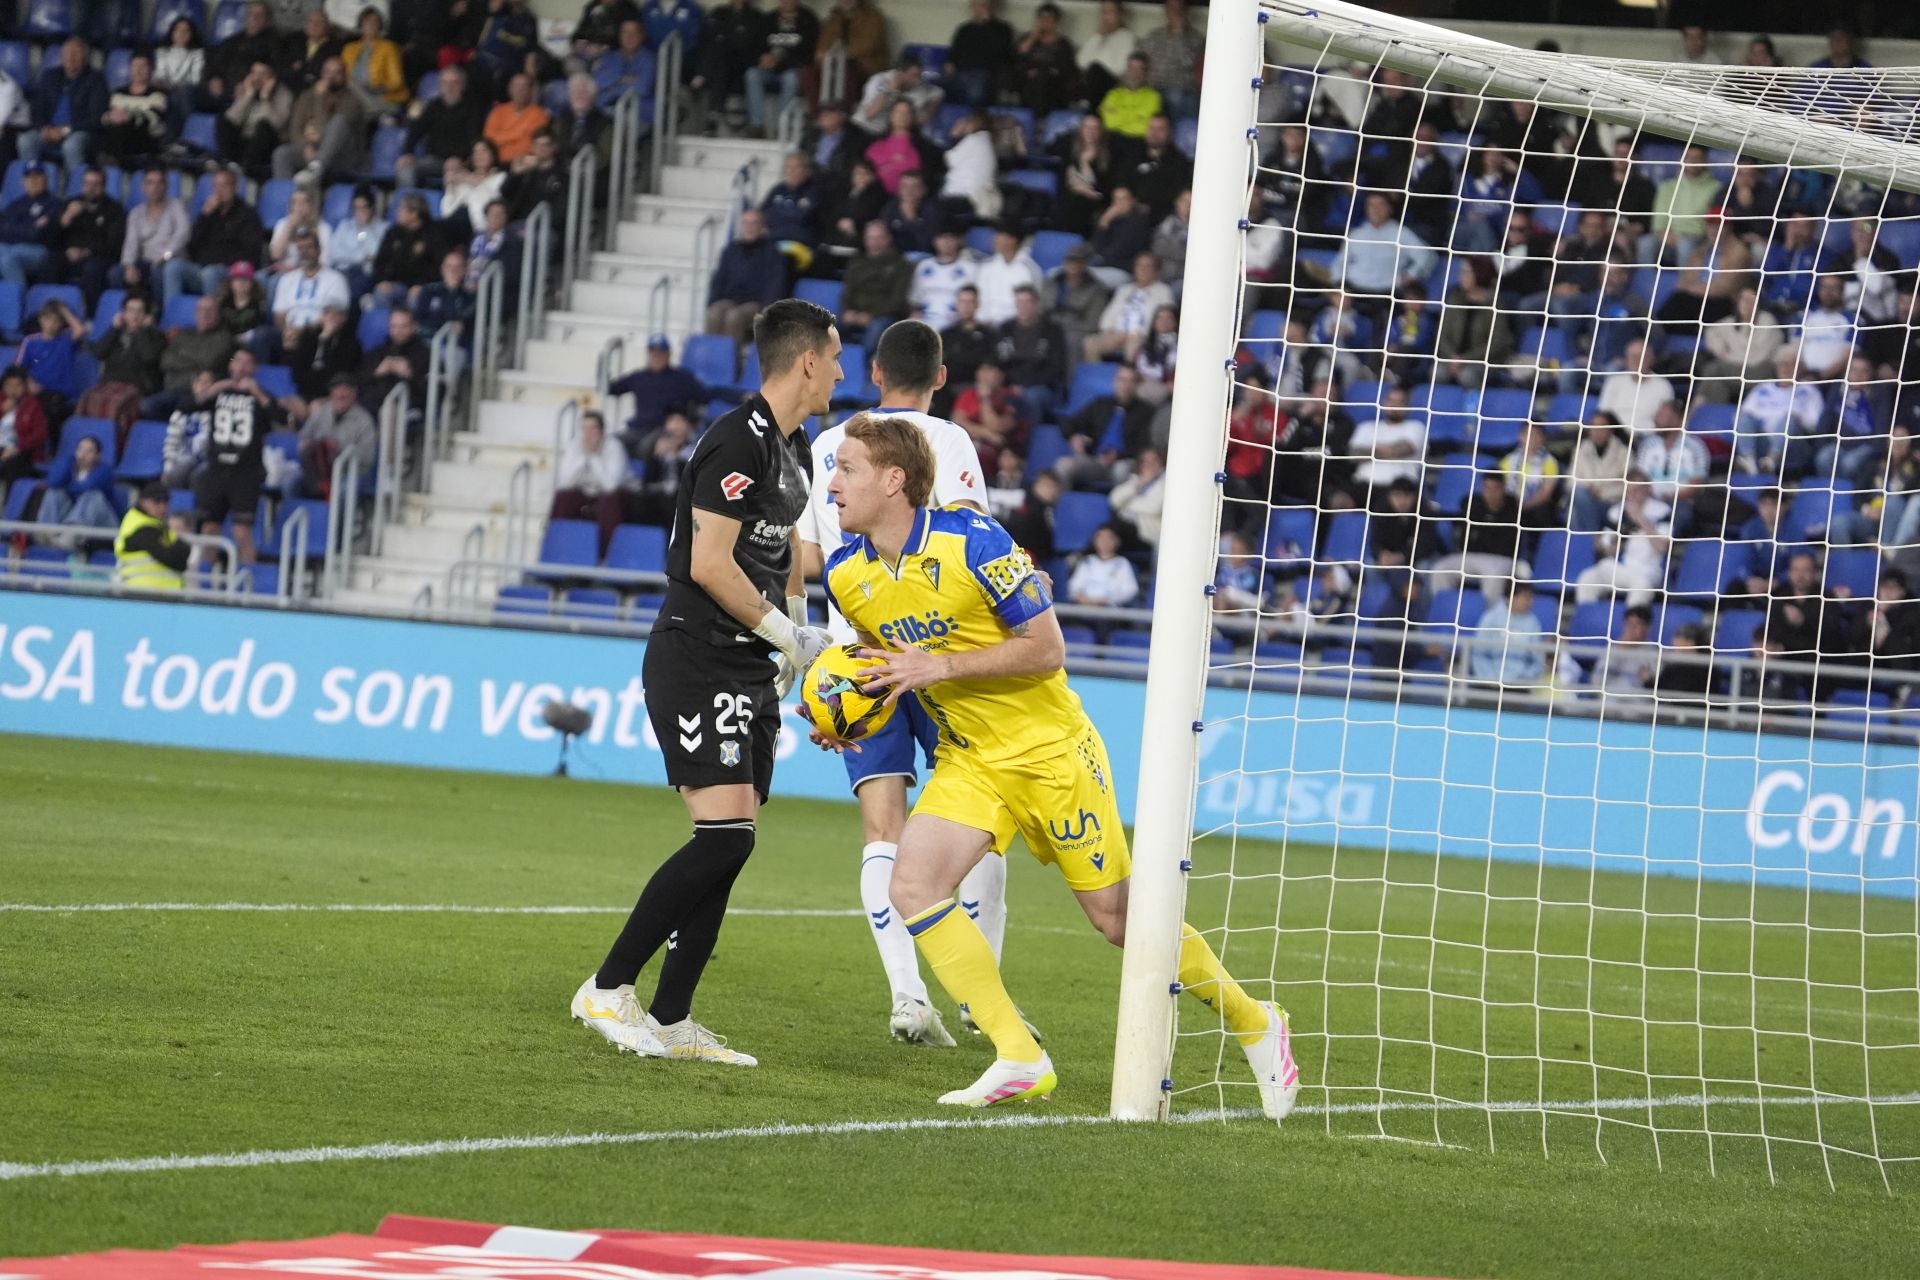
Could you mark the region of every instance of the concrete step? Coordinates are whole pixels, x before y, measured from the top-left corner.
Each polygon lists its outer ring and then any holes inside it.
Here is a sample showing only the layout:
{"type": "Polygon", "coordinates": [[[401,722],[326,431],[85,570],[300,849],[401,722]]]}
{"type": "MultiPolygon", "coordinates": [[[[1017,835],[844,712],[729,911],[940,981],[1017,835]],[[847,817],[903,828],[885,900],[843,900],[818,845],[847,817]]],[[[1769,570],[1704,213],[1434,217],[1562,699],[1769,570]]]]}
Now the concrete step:
{"type": "Polygon", "coordinates": [[[730,173],[749,160],[760,159],[763,167],[778,176],[785,149],[776,141],[739,138],[708,138],[683,135],[675,141],[671,162],[675,165],[699,168],[723,169],[730,173]]]}
{"type": "Polygon", "coordinates": [[[534,445],[552,449],[558,405],[498,399],[491,399],[481,402],[477,425],[479,436],[493,443],[534,445]]]}
{"type": "Polygon", "coordinates": [[[445,593],[452,560],[414,559],[391,554],[375,558],[362,558],[356,561],[350,580],[333,599],[343,602],[357,600],[390,606],[396,603],[410,603],[422,586],[431,585],[436,605],[445,593]]]}
{"type": "Polygon", "coordinates": [[[560,341],[535,337],[528,342],[524,369],[528,372],[551,378],[562,379],[592,385],[596,375],[601,344],[583,341],[560,341]]]}
{"type": "Polygon", "coordinates": [[[679,196],[667,194],[650,194],[637,197],[629,217],[623,220],[622,225],[647,226],[663,226],[674,225],[692,228],[717,215],[724,219],[732,207],[729,173],[729,190],[718,196],[679,196]]]}
{"type": "MultiPolygon", "coordinates": [[[[523,461],[531,462],[536,472],[551,470],[554,462],[550,436],[546,443],[493,440],[474,432],[457,432],[450,440],[450,461],[504,468],[508,475],[523,461]]],[[[437,488],[440,467],[449,463],[436,463],[434,471],[435,484],[437,488]]]]}
{"type": "Polygon", "coordinates": [[[513,476],[522,462],[535,462],[531,472],[530,498],[538,509],[544,510],[551,497],[552,467],[545,464],[550,450],[543,450],[537,463],[531,456],[508,463],[495,461],[447,461],[435,464],[431,495],[408,495],[409,502],[430,501],[436,509],[504,511],[510,494],[513,476]]]}
{"type": "MultiPolygon", "coordinates": [[[[614,283],[585,278],[571,284],[568,311],[624,320],[642,328],[650,321],[649,289],[630,283],[614,283]]],[[[687,326],[695,304],[703,320],[706,288],[703,283],[697,290],[686,286],[669,291],[664,322],[668,328],[687,326]]]]}
{"type": "MultiPolygon", "coordinates": [[[[622,253],[692,262],[699,238],[699,222],[673,222],[653,223],[628,220],[616,227],[613,250],[622,253]]],[[[717,232],[708,238],[706,252],[715,259],[727,240],[727,214],[722,208],[712,214],[717,223],[717,232]]]]}
{"type": "MultiPolygon", "coordinates": [[[[644,350],[644,345],[651,332],[647,327],[646,317],[632,309],[624,309],[616,314],[572,310],[547,312],[542,338],[550,341],[591,346],[595,354],[614,335],[626,335],[629,352],[644,350]]],[[[688,318],[683,310],[672,316],[665,331],[678,351],[689,331],[688,318]]]]}
{"type": "Polygon", "coordinates": [[[591,373],[584,378],[556,377],[525,370],[502,370],[498,376],[497,394],[500,399],[515,403],[559,406],[570,401],[591,399],[596,391],[591,373]]]}
{"type": "MultiPolygon", "coordinates": [[[[694,167],[679,165],[667,165],[662,167],[659,192],[663,197],[693,200],[727,200],[736,197],[735,183],[742,166],[722,167],[694,167]]],[[[758,203],[763,189],[770,187],[779,180],[779,165],[770,166],[763,162],[751,166],[746,177],[747,184],[746,197],[750,203],[758,203]]]]}
{"type": "Polygon", "coordinates": [[[444,581],[447,569],[471,553],[484,560],[503,560],[508,552],[505,514],[488,517],[469,512],[462,519],[445,512],[445,523],[389,526],[384,536],[382,558],[413,561],[419,564],[437,566],[438,576],[444,581]],[[484,531],[473,544],[469,544],[470,531],[477,526],[484,531]]]}
{"type": "Polygon", "coordinates": [[[596,282],[613,283],[627,286],[630,299],[629,309],[653,306],[652,289],[664,277],[669,283],[668,307],[670,311],[677,308],[684,311],[686,291],[698,288],[702,293],[706,284],[688,257],[672,258],[649,254],[631,254],[615,252],[597,252],[589,259],[587,279],[596,282]]]}

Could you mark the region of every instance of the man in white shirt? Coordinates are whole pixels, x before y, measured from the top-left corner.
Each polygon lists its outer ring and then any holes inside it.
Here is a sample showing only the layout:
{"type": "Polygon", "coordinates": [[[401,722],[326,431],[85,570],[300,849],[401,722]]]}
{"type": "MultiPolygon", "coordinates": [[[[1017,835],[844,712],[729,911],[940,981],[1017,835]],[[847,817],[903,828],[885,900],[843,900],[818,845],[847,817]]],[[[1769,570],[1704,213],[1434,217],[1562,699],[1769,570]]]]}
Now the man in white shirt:
{"type": "Polygon", "coordinates": [[[1097,362],[1117,353],[1130,361],[1143,345],[1159,308],[1175,306],[1172,289],[1158,279],[1158,260],[1152,252],[1142,252],[1134,259],[1132,280],[1116,290],[1101,315],[1098,332],[1088,336],[1083,345],[1084,359],[1097,362]]]}
{"type": "Polygon", "coordinates": [[[935,256],[920,261],[915,267],[909,296],[921,319],[937,332],[952,325],[955,316],[955,299],[960,289],[970,285],[977,286],[977,265],[961,254],[961,237],[957,231],[943,227],[934,237],[935,256]]]}
{"type": "Polygon", "coordinates": [[[1774,356],[1774,379],[1754,385],[1742,399],[1735,420],[1735,466],[1746,472],[1777,475],[1790,437],[1811,435],[1818,427],[1824,412],[1824,398],[1815,386],[1797,381],[1798,353],[1790,346],[1781,348],[1774,356]]]}
{"type": "Polygon", "coordinates": [[[1810,380],[1837,378],[1841,375],[1852,353],[1854,338],[1854,316],[1844,309],[1845,284],[1841,276],[1822,274],[1817,283],[1815,301],[1804,314],[1798,331],[1801,376],[1810,380]]]}
{"type": "Polygon", "coordinates": [[[600,554],[603,558],[616,529],[628,517],[631,481],[627,451],[619,439],[606,433],[603,415],[594,410],[582,413],[577,436],[565,445],[555,471],[555,491],[549,515],[555,519],[592,519],[598,526],[600,554]]]}
{"type": "Polygon", "coordinates": [[[1704,444],[1684,431],[1679,409],[1674,402],[1660,404],[1655,414],[1655,432],[1635,449],[1634,467],[1646,476],[1649,498],[1671,508],[1671,526],[1675,535],[1684,536],[1693,525],[1693,498],[1708,474],[1710,459],[1704,444]]]}
{"type": "Polygon", "coordinates": [[[1598,407],[1632,432],[1649,430],[1653,427],[1656,410],[1662,405],[1673,401],[1676,393],[1671,381],[1653,371],[1652,353],[1644,339],[1631,339],[1625,347],[1622,369],[1603,380],[1598,407]]]}
{"type": "Polygon", "coordinates": [[[1407,390],[1396,385],[1383,392],[1378,416],[1355,428],[1348,453],[1357,460],[1355,479],[1380,493],[1397,480],[1406,479],[1417,486],[1421,483],[1422,461],[1426,446],[1426,426],[1424,420],[1409,415],[1407,390]]]}
{"type": "Polygon", "coordinates": [[[1102,525],[1093,534],[1090,551],[1076,565],[1069,579],[1067,594],[1072,603],[1090,606],[1125,607],[1134,603],[1139,595],[1138,578],[1131,563],[1120,554],[1122,540],[1112,525],[1102,525]]]}
{"type": "Polygon", "coordinates": [[[1398,280],[1408,278],[1424,281],[1434,268],[1435,255],[1424,239],[1393,217],[1393,207],[1387,196],[1376,191],[1366,197],[1364,222],[1348,231],[1344,245],[1334,265],[1334,276],[1349,293],[1378,296],[1378,306],[1383,309],[1398,280]]]}
{"type": "Polygon", "coordinates": [[[977,217],[992,219],[999,216],[1002,200],[997,182],[997,156],[993,146],[989,122],[986,112],[975,110],[955,123],[952,130],[953,144],[945,156],[947,170],[941,193],[943,198],[969,201],[977,217]]]}
{"type": "MultiPolygon", "coordinates": [[[[918,779],[917,741],[931,768],[938,731],[916,698],[907,694],[890,722],[842,757],[861,810],[864,839],[860,865],[860,893],[890,987],[890,1032],[896,1038],[936,1047],[955,1045],[928,997],[912,938],[890,900],[889,885],[907,809],[907,791],[918,779]]],[[[985,513],[988,506],[986,479],[970,436],[956,424],[927,413],[932,397],[946,383],[940,335],[926,323],[904,319],[887,328],[874,351],[871,371],[882,405],[871,416],[903,417],[921,429],[932,446],[937,465],[932,505],[960,505],[985,513]]],[[[809,502],[796,526],[806,577],[818,581],[828,558],[843,545],[838,508],[829,492],[837,449],[845,437],[844,423],[823,431],[813,443],[813,482],[809,502]]],[[[1005,940],[1005,859],[990,854],[962,882],[958,899],[981,926],[998,958],[1005,940]]],[[[844,619],[829,608],[827,625],[838,643],[853,643],[856,635],[844,619]]],[[[789,602],[789,611],[806,608],[804,600],[789,602]]]]}
{"type": "Polygon", "coordinates": [[[938,86],[925,83],[923,65],[915,55],[902,55],[893,69],[877,72],[866,80],[855,115],[855,122],[869,133],[877,136],[885,133],[891,108],[895,101],[906,100],[913,106],[918,120],[926,121],[944,100],[944,91],[938,86]]]}
{"type": "Polygon", "coordinates": [[[982,324],[1001,325],[1013,320],[1016,314],[1016,289],[1023,285],[1031,287],[1037,294],[1044,285],[1045,277],[1031,256],[1023,250],[1018,233],[1008,226],[996,229],[993,256],[979,266],[975,281],[979,302],[977,317],[982,324]]]}
{"type": "Polygon", "coordinates": [[[343,274],[321,264],[319,239],[308,232],[296,238],[299,268],[280,276],[275,288],[271,306],[272,316],[282,332],[282,340],[289,351],[295,345],[302,330],[318,324],[323,311],[333,306],[350,311],[352,299],[349,286],[343,274]]]}
{"type": "Polygon", "coordinates": [[[1688,25],[1681,28],[1682,44],[1681,61],[1696,66],[1716,66],[1723,65],[1724,60],[1709,47],[1709,36],[1705,27],[1697,25],[1688,25]]]}

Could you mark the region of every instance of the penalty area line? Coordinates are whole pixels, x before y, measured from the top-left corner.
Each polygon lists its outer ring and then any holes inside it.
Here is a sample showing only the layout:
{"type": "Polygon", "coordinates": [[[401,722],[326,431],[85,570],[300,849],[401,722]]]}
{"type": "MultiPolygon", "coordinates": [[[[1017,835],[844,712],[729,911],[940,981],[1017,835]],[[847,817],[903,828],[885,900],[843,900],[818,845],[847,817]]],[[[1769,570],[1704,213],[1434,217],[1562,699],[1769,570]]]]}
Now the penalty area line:
{"type": "MultiPolygon", "coordinates": [[[[97,1176],[395,1160],[492,1153],[642,1145],[655,1143],[753,1141],[784,1138],[1106,1126],[1119,1123],[1103,1114],[1014,1115],[972,1118],[928,1118],[800,1124],[782,1123],[714,1129],[534,1135],[325,1146],[219,1153],[37,1163],[0,1162],[0,1182],[97,1176]]],[[[1393,1101],[1298,1106],[1294,1116],[1348,1116],[1416,1112],[1539,1111],[1581,1114],[1716,1105],[1761,1105],[1751,1096],[1692,1095],[1546,1102],[1542,1104],[1393,1101]]],[[[1920,1092],[1865,1099],[1795,1097],[1766,1100],[1767,1107],[1889,1105],[1920,1103],[1920,1092]]],[[[1255,1108],[1178,1112],[1170,1119],[1177,1124],[1199,1124],[1261,1117],[1255,1108]]]]}

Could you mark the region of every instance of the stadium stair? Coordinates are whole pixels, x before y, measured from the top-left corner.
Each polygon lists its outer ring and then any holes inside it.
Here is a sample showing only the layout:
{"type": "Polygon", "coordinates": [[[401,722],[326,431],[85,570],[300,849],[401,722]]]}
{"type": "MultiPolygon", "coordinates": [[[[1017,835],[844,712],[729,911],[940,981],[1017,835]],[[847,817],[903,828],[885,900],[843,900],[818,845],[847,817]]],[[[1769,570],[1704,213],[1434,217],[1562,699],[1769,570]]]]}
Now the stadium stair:
{"type": "Polygon", "coordinates": [[[449,567],[466,552],[471,530],[481,528],[481,555],[503,561],[513,549],[535,558],[552,491],[554,422],[560,405],[572,400],[593,404],[598,354],[613,336],[625,337],[628,369],[639,366],[651,331],[647,308],[655,281],[665,276],[669,282],[667,333],[677,351],[704,316],[705,278],[696,278],[695,243],[701,222],[718,215],[724,228],[732,206],[736,175],[750,166],[752,180],[747,196],[755,202],[778,178],[783,150],[779,142],[691,137],[676,140],[657,193],[636,197],[629,217],[615,228],[612,250],[592,253],[585,277],[566,284],[563,308],[548,311],[542,331],[530,337],[524,368],[502,370],[492,398],[480,402],[473,430],[454,433],[450,456],[434,463],[430,492],[404,495],[399,521],[385,531],[381,556],[356,558],[350,581],[334,595],[341,604],[385,610],[407,609],[423,587],[432,584],[436,601],[445,587],[449,567]],[[532,535],[523,549],[508,547],[508,505],[511,476],[522,462],[532,462],[532,535]]]}

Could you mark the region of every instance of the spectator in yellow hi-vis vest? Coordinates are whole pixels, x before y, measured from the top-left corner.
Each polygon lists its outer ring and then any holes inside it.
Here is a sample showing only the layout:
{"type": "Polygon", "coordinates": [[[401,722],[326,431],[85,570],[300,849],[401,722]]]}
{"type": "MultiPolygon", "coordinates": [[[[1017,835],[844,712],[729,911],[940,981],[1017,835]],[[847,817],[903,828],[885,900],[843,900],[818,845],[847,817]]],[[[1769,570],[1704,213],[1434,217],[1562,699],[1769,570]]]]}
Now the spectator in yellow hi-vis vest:
{"type": "Polygon", "coordinates": [[[121,585],[130,589],[152,591],[180,591],[184,584],[183,577],[191,552],[190,547],[178,537],[168,518],[169,492],[167,485],[151,481],[140,489],[136,501],[123,518],[114,547],[121,585]]]}

